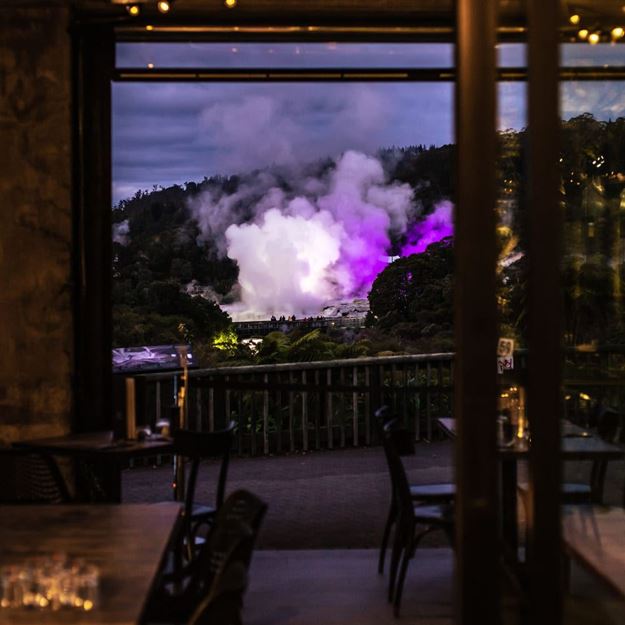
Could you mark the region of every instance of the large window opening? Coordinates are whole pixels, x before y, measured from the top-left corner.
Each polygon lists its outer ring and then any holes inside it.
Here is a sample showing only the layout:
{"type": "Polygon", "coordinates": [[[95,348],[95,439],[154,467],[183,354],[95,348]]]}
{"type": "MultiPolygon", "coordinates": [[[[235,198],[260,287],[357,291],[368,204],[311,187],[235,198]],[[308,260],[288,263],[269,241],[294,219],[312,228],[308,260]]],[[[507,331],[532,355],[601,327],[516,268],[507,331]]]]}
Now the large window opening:
{"type": "Polygon", "coordinates": [[[204,366],[227,363],[256,364],[406,353],[444,352],[452,350],[452,295],[450,238],[453,233],[452,84],[441,76],[452,66],[452,46],[447,44],[251,43],[230,44],[117,44],[118,81],[113,86],[113,337],[117,367],[136,367],[143,356],[154,362],[154,350],[139,350],[140,346],[191,342],[197,363],[204,366]],[[200,80],[189,81],[189,67],[200,80]]]}

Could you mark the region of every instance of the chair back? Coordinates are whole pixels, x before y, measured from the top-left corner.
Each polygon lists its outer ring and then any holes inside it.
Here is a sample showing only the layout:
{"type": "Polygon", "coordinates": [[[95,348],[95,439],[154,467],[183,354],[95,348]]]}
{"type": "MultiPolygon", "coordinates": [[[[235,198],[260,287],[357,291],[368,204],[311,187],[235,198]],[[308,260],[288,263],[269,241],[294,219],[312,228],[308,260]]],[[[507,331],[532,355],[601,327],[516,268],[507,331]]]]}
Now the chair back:
{"type": "Polygon", "coordinates": [[[30,450],[13,448],[0,448],[0,503],[7,504],[15,504],[48,503],[52,504],[67,503],[71,500],[68,490],[57,464],[51,456],[30,450]]]}
{"type": "Polygon", "coordinates": [[[190,580],[188,589],[192,596],[201,597],[198,614],[205,612],[211,600],[225,593],[234,593],[240,598],[245,590],[247,573],[258,533],[268,506],[256,496],[245,490],[237,490],[228,497],[218,512],[213,526],[193,565],[194,570],[190,580]]]}
{"type": "Polygon", "coordinates": [[[409,483],[403,463],[400,456],[399,446],[398,442],[405,438],[409,438],[411,435],[409,431],[398,427],[398,420],[392,419],[385,424],[383,428],[384,435],[383,440],[383,444],[390,475],[394,501],[396,502],[400,516],[412,513],[413,507],[409,483]]]}
{"type": "Polygon", "coordinates": [[[623,415],[613,408],[607,407],[603,407],[598,411],[597,420],[597,432],[600,437],[610,443],[617,443],[620,441],[623,430],[623,415]]]}
{"type": "Polygon", "coordinates": [[[219,471],[217,487],[216,504],[217,510],[223,503],[230,455],[234,439],[234,430],[236,425],[234,421],[230,421],[227,426],[222,430],[211,432],[202,432],[180,429],[176,430],[173,435],[173,442],[174,454],[188,458],[191,464],[185,491],[185,518],[191,518],[195,495],[199,467],[201,460],[220,458],[221,462],[219,471]]]}

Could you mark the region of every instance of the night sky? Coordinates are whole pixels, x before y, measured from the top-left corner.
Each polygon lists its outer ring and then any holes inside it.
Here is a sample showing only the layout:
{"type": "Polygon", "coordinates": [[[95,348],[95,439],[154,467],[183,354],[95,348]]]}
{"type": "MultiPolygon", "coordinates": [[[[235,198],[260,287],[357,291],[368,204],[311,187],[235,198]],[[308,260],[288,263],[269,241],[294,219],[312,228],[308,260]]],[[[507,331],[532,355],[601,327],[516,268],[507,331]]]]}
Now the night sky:
{"type": "MultiPolygon", "coordinates": [[[[373,154],[380,147],[426,144],[443,145],[453,141],[453,85],[446,83],[186,83],[114,83],[113,88],[113,202],[132,196],[136,190],[200,180],[215,174],[233,174],[273,164],[294,165],[327,156],[336,157],[349,148],[373,154]]],[[[147,67],[150,62],[156,67],[414,67],[450,67],[453,63],[453,49],[450,45],[327,44],[118,44],[118,67],[147,67]]],[[[562,86],[562,117],[566,119],[587,111],[604,120],[625,115],[625,90],[621,83],[569,82],[562,86]]],[[[605,45],[591,47],[587,45],[563,46],[563,65],[624,64],[625,47],[605,45]]],[[[525,124],[524,84],[503,82],[499,88],[499,128],[521,129],[525,124]]],[[[522,46],[500,46],[500,65],[505,66],[523,65],[522,46]]]]}

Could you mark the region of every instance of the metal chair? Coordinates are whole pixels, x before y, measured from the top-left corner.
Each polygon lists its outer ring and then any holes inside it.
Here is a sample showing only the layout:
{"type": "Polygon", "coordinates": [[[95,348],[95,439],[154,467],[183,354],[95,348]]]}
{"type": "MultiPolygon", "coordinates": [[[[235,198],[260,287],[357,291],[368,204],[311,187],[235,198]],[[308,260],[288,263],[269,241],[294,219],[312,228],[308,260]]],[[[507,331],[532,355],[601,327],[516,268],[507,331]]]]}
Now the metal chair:
{"type": "Polygon", "coordinates": [[[392,494],[396,507],[395,532],[391,560],[388,600],[393,603],[395,616],[399,616],[401,599],[408,563],[413,557],[422,538],[434,530],[439,529],[444,531],[453,547],[453,531],[454,525],[453,504],[415,504],[411,494],[409,484],[396,442],[402,431],[397,426],[397,421],[392,420],[385,424],[383,442],[392,485],[392,494]]]}
{"type": "MultiPolygon", "coordinates": [[[[409,484],[411,498],[415,503],[432,504],[452,504],[455,498],[456,488],[454,483],[433,483],[429,484],[409,484]]],[[[384,573],[385,556],[392,528],[396,521],[397,515],[397,507],[395,498],[391,497],[387,519],[383,534],[378,563],[378,574],[384,573]]],[[[380,438],[384,440],[384,426],[392,421],[397,425],[398,421],[392,416],[387,406],[382,406],[375,413],[380,438]]],[[[398,436],[394,428],[395,443],[400,455],[414,454],[414,441],[401,431],[398,436]]]]}
{"type": "Polygon", "coordinates": [[[69,491],[57,464],[51,456],[30,450],[13,448],[0,448],[0,504],[67,503],[71,501],[69,491]]]}
{"type": "Polygon", "coordinates": [[[192,559],[192,551],[196,542],[198,532],[202,525],[210,525],[224,500],[225,491],[230,455],[234,439],[235,422],[231,420],[223,430],[211,432],[201,432],[179,429],[173,433],[173,444],[174,454],[185,458],[189,461],[190,469],[186,478],[184,505],[184,517],[185,537],[188,559],[192,559]],[[215,501],[214,505],[196,503],[197,481],[201,462],[209,459],[220,459],[220,464],[215,501]]]}

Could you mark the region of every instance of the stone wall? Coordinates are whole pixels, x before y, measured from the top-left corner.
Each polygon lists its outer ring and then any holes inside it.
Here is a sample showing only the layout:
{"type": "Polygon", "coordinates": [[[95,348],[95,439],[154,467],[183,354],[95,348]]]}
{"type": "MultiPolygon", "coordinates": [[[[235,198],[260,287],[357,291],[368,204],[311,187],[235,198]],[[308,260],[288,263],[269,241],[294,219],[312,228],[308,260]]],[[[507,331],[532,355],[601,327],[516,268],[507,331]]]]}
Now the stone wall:
{"type": "Polygon", "coordinates": [[[71,182],[70,39],[68,35],[68,11],[61,6],[46,8],[42,6],[11,8],[4,5],[0,13],[0,441],[64,433],[70,429],[72,339],[71,285],[71,182]]]}

